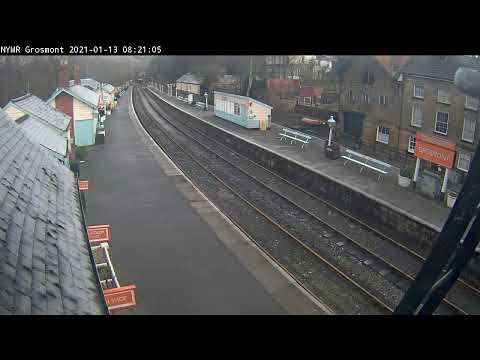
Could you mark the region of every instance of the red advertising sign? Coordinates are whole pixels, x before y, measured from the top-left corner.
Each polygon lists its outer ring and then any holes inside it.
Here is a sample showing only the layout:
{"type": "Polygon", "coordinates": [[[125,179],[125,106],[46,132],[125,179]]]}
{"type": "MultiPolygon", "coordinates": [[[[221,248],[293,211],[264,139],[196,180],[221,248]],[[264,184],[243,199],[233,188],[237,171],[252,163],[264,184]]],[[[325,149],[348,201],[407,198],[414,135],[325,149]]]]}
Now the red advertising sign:
{"type": "Polygon", "coordinates": [[[136,302],[135,293],[136,285],[129,285],[121,287],[117,288],[109,289],[103,291],[106,302],[109,310],[119,310],[131,308],[136,306],[136,302]]]}
{"type": "Polygon", "coordinates": [[[79,181],[79,187],[80,191],[83,191],[88,190],[89,186],[89,182],[87,181],[79,181]]]}
{"type": "Polygon", "coordinates": [[[110,242],[110,225],[96,225],[94,226],[88,226],[87,228],[88,238],[90,242],[91,243],[95,243],[110,242]]]}
{"type": "Polygon", "coordinates": [[[421,159],[427,160],[439,165],[449,168],[453,168],[455,153],[455,143],[443,138],[437,136],[425,134],[417,132],[416,137],[415,156],[421,159]]]}

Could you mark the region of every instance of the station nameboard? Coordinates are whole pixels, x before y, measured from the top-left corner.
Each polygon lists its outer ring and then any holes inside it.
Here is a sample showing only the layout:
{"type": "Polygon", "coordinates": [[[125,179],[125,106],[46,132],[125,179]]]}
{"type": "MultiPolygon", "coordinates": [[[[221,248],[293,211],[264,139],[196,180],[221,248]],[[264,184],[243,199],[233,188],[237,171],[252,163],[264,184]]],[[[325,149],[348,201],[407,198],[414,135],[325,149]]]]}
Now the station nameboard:
{"type": "Polygon", "coordinates": [[[89,182],[85,180],[83,181],[79,181],[79,189],[80,191],[84,191],[89,189],[89,182]]]}
{"type": "Polygon", "coordinates": [[[135,293],[136,286],[134,285],[125,286],[111,289],[104,290],[104,295],[109,311],[115,310],[119,310],[131,308],[136,306],[136,302],[135,293]]]}
{"type": "Polygon", "coordinates": [[[110,225],[95,225],[93,226],[88,226],[87,228],[88,238],[90,242],[91,243],[95,243],[110,242],[110,225]]]}
{"type": "Polygon", "coordinates": [[[416,137],[415,156],[421,159],[427,160],[447,168],[452,168],[453,166],[455,154],[455,143],[437,136],[417,132],[416,137]]]}

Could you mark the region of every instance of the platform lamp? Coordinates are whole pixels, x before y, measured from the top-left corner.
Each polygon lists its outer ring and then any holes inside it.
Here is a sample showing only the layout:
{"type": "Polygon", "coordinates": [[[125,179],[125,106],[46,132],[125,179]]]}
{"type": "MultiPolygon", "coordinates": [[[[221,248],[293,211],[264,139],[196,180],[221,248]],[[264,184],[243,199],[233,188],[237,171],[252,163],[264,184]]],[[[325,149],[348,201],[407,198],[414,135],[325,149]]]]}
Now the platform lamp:
{"type": "Polygon", "coordinates": [[[328,125],[330,129],[329,131],[328,146],[331,146],[332,134],[334,128],[336,124],[336,122],[333,117],[334,116],[330,116],[330,117],[327,121],[328,125]]]}
{"type": "Polygon", "coordinates": [[[208,94],[206,91],[204,95],[205,97],[205,109],[207,112],[208,108],[208,94]]]}

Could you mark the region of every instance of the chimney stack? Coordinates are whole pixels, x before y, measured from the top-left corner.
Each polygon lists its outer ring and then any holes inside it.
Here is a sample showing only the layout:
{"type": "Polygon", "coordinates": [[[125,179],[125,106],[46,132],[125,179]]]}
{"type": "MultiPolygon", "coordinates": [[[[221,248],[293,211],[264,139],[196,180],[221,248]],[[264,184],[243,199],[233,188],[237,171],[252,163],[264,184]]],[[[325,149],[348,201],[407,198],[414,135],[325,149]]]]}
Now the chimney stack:
{"type": "Polygon", "coordinates": [[[79,85],[81,84],[80,75],[80,67],[79,65],[75,65],[74,70],[74,83],[75,85],[79,85]]]}
{"type": "Polygon", "coordinates": [[[65,59],[61,59],[60,62],[58,78],[58,87],[68,88],[69,78],[70,78],[68,70],[68,61],[65,59]]]}

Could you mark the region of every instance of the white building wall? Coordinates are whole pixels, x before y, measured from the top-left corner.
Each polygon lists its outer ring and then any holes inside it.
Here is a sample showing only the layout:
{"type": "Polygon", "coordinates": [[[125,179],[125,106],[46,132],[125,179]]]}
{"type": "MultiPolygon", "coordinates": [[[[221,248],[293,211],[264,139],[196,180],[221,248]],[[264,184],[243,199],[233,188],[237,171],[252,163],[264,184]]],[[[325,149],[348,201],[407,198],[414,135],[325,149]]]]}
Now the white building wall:
{"type": "Polygon", "coordinates": [[[93,119],[94,115],[93,114],[93,109],[84,103],[74,98],[73,101],[73,111],[74,119],[77,120],[89,119],[93,119]]]}

